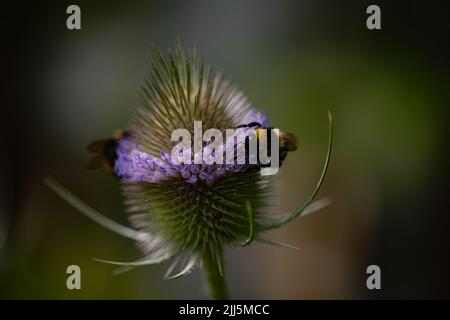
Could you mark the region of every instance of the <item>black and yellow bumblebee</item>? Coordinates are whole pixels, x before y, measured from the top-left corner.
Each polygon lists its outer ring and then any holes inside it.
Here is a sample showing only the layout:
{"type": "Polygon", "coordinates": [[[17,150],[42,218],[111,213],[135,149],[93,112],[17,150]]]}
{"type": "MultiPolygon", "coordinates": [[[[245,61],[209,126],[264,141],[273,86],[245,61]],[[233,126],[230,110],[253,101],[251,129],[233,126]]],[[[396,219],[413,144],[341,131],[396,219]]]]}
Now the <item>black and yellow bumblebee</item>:
{"type": "MultiPolygon", "coordinates": [[[[288,153],[288,152],[292,152],[297,150],[297,139],[295,135],[280,130],[278,131],[279,139],[279,166],[281,167],[282,163],[285,159],[288,153]]],[[[271,129],[274,129],[274,127],[264,127],[261,123],[257,122],[250,122],[250,123],[237,126],[236,128],[255,128],[257,138],[259,138],[262,131],[260,130],[265,130],[269,133],[271,129]]],[[[271,139],[270,134],[267,134],[267,144],[268,156],[270,156],[271,150],[271,139]]],[[[263,167],[270,166],[270,164],[265,165],[260,165],[263,167]]],[[[248,153],[248,144],[246,144],[246,150],[248,153]]]]}
{"type": "Polygon", "coordinates": [[[114,175],[114,168],[115,162],[117,158],[117,154],[116,150],[118,143],[121,139],[130,135],[127,131],[119,130],[111,137],[94,141],[87,146],[87,150],[95,154],[89,161],[85,168],[90,169],[88,170],[94,169],[103,168],[105,171],[114,175]]]}

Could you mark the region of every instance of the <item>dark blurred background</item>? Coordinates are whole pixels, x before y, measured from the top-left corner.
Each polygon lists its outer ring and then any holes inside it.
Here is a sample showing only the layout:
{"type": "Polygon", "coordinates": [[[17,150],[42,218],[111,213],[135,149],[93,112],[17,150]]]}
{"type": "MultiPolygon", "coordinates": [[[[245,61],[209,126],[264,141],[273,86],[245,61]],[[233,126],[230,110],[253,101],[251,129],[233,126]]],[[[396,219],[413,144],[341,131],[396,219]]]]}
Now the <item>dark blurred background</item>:
{"type": "Polygon", "coordinates": [[[228,77],[245,92],[255,106],[267,113],[274,125],[296,134],[300,140],[300,149],[289,157],[283,167],[280,184],[280,213],[300,205],[312,189],[319,175],[327,144],[327,108],[332,111],[336,123],[335,149],[328,176],[319,195],[332,197],[333,204],[319,212],[296,221],[272,234],[273,239],[299,246],[299,250],[260,245],[229,251],[227,255],[227,274],[232,297],[245,299],[362,298],[450,298],[450,220],[447,199],[449,192],[448,148],[449,84],[449,7],[444,2],[414,1],[208,1],[122,1],[84,1],[52,3],[35,2],[2,9],[4,40],[2,45],[3,81],[1,183],[0,214],[0,298],[75,299],[132,299],[206,298],[200,270],[179,280],[167,281],[162,277],[168,265],[140,268],[118,276],[113,275],[111,266],[93,261],[92,257],[126,261],[142,256],[134,244],[100,227],[87,219],[42,184],[43,174],[50,174],[90,205],[117,221],[126,223],[118,181],[102,172],[87,172],[84,168],[89,156],[84,147],[93,139],[108,136],[128,123],[146,67],[151,43],[159,45],[163,50],[173,46],[178,36],[185,47],[196,46],[202,54],[217,63],[228,77]],[[69,32],[66,27],[66,9],[71,3],[81,6],[82,30],[69,32]],[[366,29],[366,8],[370,3],[381,6],[382,29],[373,31],[366,29]],[[82,271],[82,291],[66,289],[66,266],[78,264],[82,271]],[[366,287],[366,267],[372,264],[381,266],[381,290],[369,291],[366,287]]]}

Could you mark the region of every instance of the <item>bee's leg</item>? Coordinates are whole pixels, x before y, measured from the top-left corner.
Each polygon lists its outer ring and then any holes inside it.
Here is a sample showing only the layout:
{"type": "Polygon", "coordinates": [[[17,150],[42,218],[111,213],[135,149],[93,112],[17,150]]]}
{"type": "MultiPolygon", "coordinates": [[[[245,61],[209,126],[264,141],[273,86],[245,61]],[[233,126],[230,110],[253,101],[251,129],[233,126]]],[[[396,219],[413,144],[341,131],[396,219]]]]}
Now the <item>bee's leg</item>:
{"type": "Polygon", "coordinates": [[[280,150],[279,153],[279,167],[281,167],[283,162],[285,159],[287,155],[287,151],[283,150],[280,150]]]}
{"type": "Polygon", "coordinates": [[[235,128],[235,129],[247,127],[248,128],[254,127],[257,128],[263,127],[262,126],[260,123],[256,122],[252,122],[248,124],[243,124],[236,127],[235,128]]]}

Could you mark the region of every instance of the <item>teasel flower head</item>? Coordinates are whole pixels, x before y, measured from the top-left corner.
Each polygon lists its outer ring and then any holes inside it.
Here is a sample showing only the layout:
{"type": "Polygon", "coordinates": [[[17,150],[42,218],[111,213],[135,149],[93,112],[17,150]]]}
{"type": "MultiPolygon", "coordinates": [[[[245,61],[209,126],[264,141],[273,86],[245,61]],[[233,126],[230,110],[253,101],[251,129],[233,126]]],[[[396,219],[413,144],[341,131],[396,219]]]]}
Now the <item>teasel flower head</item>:
{"type": "MultiPolygon", "coordinates": [[[[331,150],[332,133],[330,115],[330,138],[328,152],[322,175],[315,190],[302,207],[284,215],[273,218],[275,190],[272,175],[260,175],[261,165],[245,163],[222,164],[196,163],[185,163],[173,160],[172,151],[178,142],[171,139],[173,131],[180,128],[187,129],[191,136],[195,135],[195,121],[200,122],[203,133],[210,128],[216,128],[226,136],[225,131],[230,128],[243,127],[241,134],[246,134],[246,124],[255,123],[264,128],[271,127],[268,118],[249,103],[245,95],[228,82],[212,64],[198,56],[196,50],[183,51],[179,45],[164,56],[158,48],[153,48],[148,76],[141,88],[139,101],[126,134],[117,141],[113,171],[121,181],[126,209],[133,229],[118,225],[87,206],[51,178],[46,178],[46,184],[85,214],[112,230],[136,240],[144,253],[144,257],[134,262],[100,261],[122,266],[120,270],[173,260],[165,277],[176,278],[188,273],[197,265],[204,267],[213,298],[227,298],[227,291],[224,279],[223,251],[234,246],[249,245],[253,240],[276,244],[264,236],[264,232],[281,226],[298,216],[323,207],[328,201],[322,200],[312,203],[321,185],[328,166],[331,150]]],[[[225,139],[219,150],[225,152],[234,152],[234,140],[225,139]]],[[[202,143],[201,152],[208,150],[211,141],[202,143]]]]}

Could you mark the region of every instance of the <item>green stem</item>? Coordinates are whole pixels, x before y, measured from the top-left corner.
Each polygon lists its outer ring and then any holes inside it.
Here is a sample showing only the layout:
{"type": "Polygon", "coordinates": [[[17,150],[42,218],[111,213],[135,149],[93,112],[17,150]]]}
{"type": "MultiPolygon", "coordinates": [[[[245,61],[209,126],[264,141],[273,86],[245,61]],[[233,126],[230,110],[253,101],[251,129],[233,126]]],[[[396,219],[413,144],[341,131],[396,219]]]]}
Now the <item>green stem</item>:
{"type": "Polygon", "coordinates": [[[222,260],[222,252],[216,257],[210,250],[206,250],[203,259],[203,268],[205,273],[206,279],[211,297],[214,299],[224,300],[229,298],[228,295],[228,291],[227,287],[223,273],[222,260]]]}

